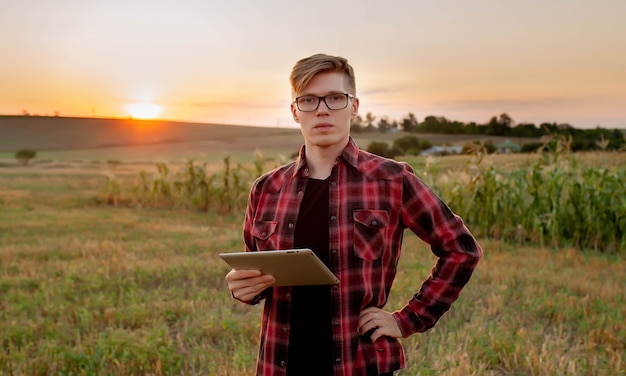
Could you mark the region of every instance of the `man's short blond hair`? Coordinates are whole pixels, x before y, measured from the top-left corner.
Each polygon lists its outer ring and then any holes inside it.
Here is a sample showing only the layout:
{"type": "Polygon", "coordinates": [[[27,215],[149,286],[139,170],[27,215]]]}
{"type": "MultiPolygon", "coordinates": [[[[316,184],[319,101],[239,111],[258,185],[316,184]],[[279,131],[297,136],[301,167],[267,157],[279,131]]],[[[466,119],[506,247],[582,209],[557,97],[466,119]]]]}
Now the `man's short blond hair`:
{"type": "Polygon", "coordinates": [[[309,57],[299,60],[292,69],[290,76],[290,80],[293,98],[302,92],[316,74],[324,72],[330,72],[337,71],[345,74],[347,86],[350,94],[356,96],[356,87],[354,71],[352,67],[345,58],[338,56],[334,56],[323,54],[316,54],[309,57]]]}

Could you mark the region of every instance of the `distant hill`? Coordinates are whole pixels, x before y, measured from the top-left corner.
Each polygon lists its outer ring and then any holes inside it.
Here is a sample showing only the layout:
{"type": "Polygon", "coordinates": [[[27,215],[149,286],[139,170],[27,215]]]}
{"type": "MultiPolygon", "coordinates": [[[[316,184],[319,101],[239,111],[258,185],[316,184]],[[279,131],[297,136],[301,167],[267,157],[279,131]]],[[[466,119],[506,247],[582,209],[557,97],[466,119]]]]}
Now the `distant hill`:
{"type": "Polygon", "coordinates": [[[20,149],[27,148],[39,151],[74,150],[119,147],[127,147],[209,141],[216,147],[225,146],[232,148],[238,145],[248,149],[253,145],[263,146],[266,141],[275,142],[278,138],[267,136],[293,136],[297,146],[300,142],[301,136],[299,129],[293,128],[275,128],[193,123],[153,120],[84,118],[29,116],[0,116],[0,152],[14,152],[20,149]]]}

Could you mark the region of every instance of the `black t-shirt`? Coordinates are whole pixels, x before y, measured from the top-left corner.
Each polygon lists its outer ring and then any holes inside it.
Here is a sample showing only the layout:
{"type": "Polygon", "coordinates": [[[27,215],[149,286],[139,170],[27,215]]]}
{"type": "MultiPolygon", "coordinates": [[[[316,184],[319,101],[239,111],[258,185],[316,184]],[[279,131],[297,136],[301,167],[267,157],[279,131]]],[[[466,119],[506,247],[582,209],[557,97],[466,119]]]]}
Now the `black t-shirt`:
{"type": "MultiPolygon", "coordinates": [[[[294,286],[292,294],[290,333],[287,367],[287,375],[333,375],[333,357],[332,350],[333,346],[330,286],[325,285],[319,286],[294,286]]],[[[295,233],[294,248],[311,248],[325,264],[329,265],[329,178],[323,180],[309,179],[299,211],[295,233]]]]}

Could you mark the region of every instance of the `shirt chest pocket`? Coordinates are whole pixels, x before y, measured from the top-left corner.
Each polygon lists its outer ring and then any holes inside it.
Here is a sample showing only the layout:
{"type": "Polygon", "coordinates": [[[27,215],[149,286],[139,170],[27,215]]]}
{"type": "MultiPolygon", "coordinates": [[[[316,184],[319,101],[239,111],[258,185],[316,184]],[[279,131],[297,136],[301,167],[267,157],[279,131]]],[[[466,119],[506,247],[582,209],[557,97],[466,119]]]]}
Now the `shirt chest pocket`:
{"type": "Polygon", "coordinates": [[[260,251],[269,250],[273,250],[278,249],[277,244],[277,237],[275,236],[278,222],[274,221],[259,221],[255,222],[252,230],[252,234],[255,239],[256,249],[260,251]]]}
{"type": "Polygon", "coordinates": [[[389,221],[389,215],[387,211],[383,210],[353,210],[354,228],[354,251],[356,255],[366,261],[370,262],[380,258],[384,247],[384,233],[389,221]]]}

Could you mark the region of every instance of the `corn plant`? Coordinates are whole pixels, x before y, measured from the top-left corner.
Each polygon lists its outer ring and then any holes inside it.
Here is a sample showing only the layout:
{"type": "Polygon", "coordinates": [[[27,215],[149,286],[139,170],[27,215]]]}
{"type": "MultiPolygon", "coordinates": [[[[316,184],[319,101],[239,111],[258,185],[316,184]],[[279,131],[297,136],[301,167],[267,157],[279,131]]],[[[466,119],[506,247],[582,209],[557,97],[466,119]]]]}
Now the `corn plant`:
{"type": "Polygon", "coordinates": [[[101,200],[107,204],[116,206],[120,203],[121,199],[121,189],[119,181],[112,176],[108,174],[105,179],[105,185],[103,189],[101,196],[101,200]]]}

